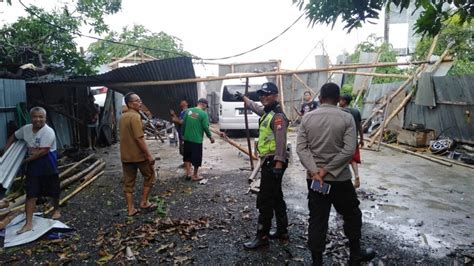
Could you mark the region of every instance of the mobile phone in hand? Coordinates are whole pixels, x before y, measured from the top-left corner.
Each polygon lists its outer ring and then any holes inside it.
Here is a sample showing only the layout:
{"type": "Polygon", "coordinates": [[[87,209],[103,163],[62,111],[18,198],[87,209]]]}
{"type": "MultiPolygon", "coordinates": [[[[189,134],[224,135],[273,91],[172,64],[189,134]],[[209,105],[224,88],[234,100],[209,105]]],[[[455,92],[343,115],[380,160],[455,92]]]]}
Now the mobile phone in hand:
{"type": "Polygon", "coordinates": [[[323,185],[321,188],[320,181],[318,180],[313,180],[311,184],[311,189],[314,191],[321,193],[325,195],[329,194],[331,186],[331,185],[327,183],[323,183],[323,185]]]}

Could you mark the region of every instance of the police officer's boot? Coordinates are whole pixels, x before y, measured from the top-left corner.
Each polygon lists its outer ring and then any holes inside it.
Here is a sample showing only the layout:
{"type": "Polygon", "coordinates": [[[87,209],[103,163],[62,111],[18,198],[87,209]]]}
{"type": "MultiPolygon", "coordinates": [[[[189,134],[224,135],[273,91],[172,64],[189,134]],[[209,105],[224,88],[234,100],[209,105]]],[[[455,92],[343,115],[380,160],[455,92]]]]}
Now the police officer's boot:
{"type": "Polygon", "coordinates": [[[312,266],[322,266],[323,264],[323,256],[322,252],[312,252],[312,266]]]}
{"type": "Polygon", "coordinates": [[[289,240],[288,229],[287,231],[288,223],[288,219],[286,215],[279,217],[277,215],[276,220],[277,228],[276,230],[272,229],[269,234],[269,238],[274,239],[278,239],[282,241],[287,241],[289,240]]]}
{"type": "Polygon", "coordinates": [[[361,262],[366,262],[371,260],[375,257],[376,253],[372,248],[362,249],[360,247],[360,240],[350,240],[349,244],[350,248],[350,254],[349,265],[360,265],[361,262]]]}
{"type": "Polygon", "coordinates": [[[269,245],[268,236],[259,232],[258,231],[256,237],[252,240],[244,243],[244,247],[248,249],[256,249],[260,247],[267,246],[269,245]]]}

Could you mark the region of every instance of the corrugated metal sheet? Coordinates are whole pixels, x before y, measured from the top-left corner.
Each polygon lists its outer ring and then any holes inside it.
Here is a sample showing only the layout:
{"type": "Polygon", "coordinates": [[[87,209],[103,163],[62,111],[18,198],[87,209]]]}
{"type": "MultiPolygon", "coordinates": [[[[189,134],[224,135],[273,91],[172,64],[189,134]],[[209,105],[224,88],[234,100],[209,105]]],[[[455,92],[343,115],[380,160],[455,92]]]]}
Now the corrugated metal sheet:
{"type": "MultiPolygon", "coordinates": [[[[0,79],[0,108],[15,107],[18,103],[22,102],[26,102],[26,96],[25,81],[23,80],[4,79],[0,79]]],[[[0,112],[0,147],[2,147],[6,144],[7,136],[7,123],[11,120],[15,120],[15,112],[0,112]]]]}
{"type": "MultiPolygon", "coordinates": [[[[191,58],[185,57],[179,57],[148,62],[128,67],[119,68],[109,72],[100,75],[77,78],[72,80],[46,81],[29,82],[27,87],[46,87],[49,85],[69,85],[80,84],[86,86],[101,86],[108,83],[151,81],[173,80],[188,79],[195,78],[195,73],[191,58]]],[[[139,87],[120,88],[108,87],[124,94],[133,91],[139,95],[144,103],[156,117],[169,118],[169,108],[179,110],[179,100],[186,99],[192,107],[197,101],[197,87],[196,83],[183,84],[139,87]]]]}
{"type": "MultiPolygon", "coordinates": [[[[371,84],[372,80],[372,76],[368,76],[356,75],[355,78],[352,92],[355,94],[359,92],[362,89],[368,88],[371,84]]],[[[369,53],[364,52],[360,53],[359,63],[371,64],[372,63],[377,59],[377,53],[369,53]]],[[[375,71],[375,68],[360,68],[356,70],[358,71],[356,72],[362,72],[371,73],[375,71]]]]}
{"type": "Polygon", "coordinates": [[[9,148],[1,158],[0,156],[0,182],[4,188],[8,190],[11,186],[16,175],[21,166],[22,161],[25,156],[27,151],[26,142],[22,141],[15,141],[9,148]]]}
{"type": "Polygon", "coordinates": [[[437,106],[433,109],[424,106],[420,106],[412,102],[406,107],[405,122],[405,126],[411,123],[415,123],[424,124],[426,128],[434,129],[437,135],[442,134],[450,137],[460,142],[474,144],[474,75],[467,75],[463,76],[433,77],[437,106]]]}
{"type": "MultiPolygon", "coordinates": [[[[375,102],[385,96],[390,94],[398,88],[404,82],[393,82],[395,83],[372,84],[368,89],[364,96],[362,109],[361,112],[362,119],[367,119],[376,105],[375,102]]],[[[408,85],[407,88],[411,88],[408,85]]]]}

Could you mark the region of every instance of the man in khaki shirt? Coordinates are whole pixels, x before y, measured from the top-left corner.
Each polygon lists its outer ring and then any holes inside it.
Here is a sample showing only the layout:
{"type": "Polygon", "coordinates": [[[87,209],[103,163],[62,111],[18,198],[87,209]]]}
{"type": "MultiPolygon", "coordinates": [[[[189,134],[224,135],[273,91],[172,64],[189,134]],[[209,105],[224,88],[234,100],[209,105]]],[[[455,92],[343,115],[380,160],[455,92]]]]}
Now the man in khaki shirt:
{"type": "Polygon", "coordinates": [[[297,153],[303,166],[307,169],[308,174],[307,185],[308,183],[309,232],[308,245],[312,253],[313,265],[323,265],[322,255],[325,249],[328,221],[332,204],[338,213],[342,214],[344,221],[344,233],[349,240],[350,252],[349,265],[358,265],[363,261],[368,261],[375,257],[375,253],[372,249],[361,250],[360,245],[362,218],[356,193],[351,181],[351,175],[348,164],[354,153],[356,146],[356,133],[354,119],[350,114],[341,110],[336,106],[340,97],[339,86],[333,83],[328,83],[322,86],[319,98],[322,105],[317,109],[304,115],[300,126],[297,138],[297,153]],[[326,182],[331,185],[329,193],[323,194],[310,188],[313,180],[319,181],[321,185],[326,182]]]}
{"type": "Polygon", "coordinates": [[[144,210],[151,210],[157,207],[148,200],[150,191],[156,179],[156,175],[154,169],[155,160],[149,151],[144,138],[144,133],[143,126],[139,112],[141,105],[141,100],[137,94],[132,92],[125,95],[124,100],[127,107],[128,111],[123,114],[120,121],[120,150],[123,172],[124,190],[129,216],[134,216],[140,212],[134,206],[133,195],[138,168],[144,177],[143,191],[140,203],[140,208],[144,210]]]}

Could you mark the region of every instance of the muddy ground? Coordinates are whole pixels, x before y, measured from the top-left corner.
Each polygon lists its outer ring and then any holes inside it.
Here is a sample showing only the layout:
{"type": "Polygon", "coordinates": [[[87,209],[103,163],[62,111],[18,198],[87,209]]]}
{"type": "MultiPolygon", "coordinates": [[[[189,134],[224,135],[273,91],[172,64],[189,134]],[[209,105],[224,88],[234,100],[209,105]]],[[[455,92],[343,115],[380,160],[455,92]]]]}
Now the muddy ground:
{"type": "MultiPolygon", "coordinates": [[[[243,243],[253,237],[256,229],[257,211],[255,207],[256,195],[248,192],[248,161],[236,150],[221,140],[212,145],[206,140],[202,172],[207,184],[201,184],[184,179],[179,155],[175,146],[148,139],[149,146],[161,159],[157,164],[160,176],[152,192],[152,200],[160,205],[160,209],[150,212],[143,211],[135,217],[127,217],[121,181],[121,169],[118,152],[118,145],[99,149],[97,156],[105,159],[107,163],[106,173],[62,207],[62,221],[77,230],[60,239],[42,239],[23,246],[0,250],[0,264],[70,263],[75,264],[115,263],[127,262],[126,253],[127,246],[133,252],[137,263],[150,264],[196,264],[200,265],[231,264],[269,264],[310,265],[310,252],[306,249],[307,229],[306,191],[302,188],[305,183],[304,178],[285,178],[283,189],[288,201],[289,231],[291,239],[288,244],[272,240],[270,246],[257,251],[243,250],[243,243]]],[[[373,223],[363,222],[363,243],[376,249],[379,255],[371,262],[375,265],[447,265],[469,263],[471,259],[452,248],[438,248],[435,253],[431,247],[420,245],[401,236],[395,231],[373,223]]],[[[344,264],[348,257],[348,251],[341,227],[332,214],[325,264],[344,264]]],[[[387,191],[366,185],[359,192],[362,209],[369,212],[384,201],[387,191]]],[[[296,161],[286,175],[305,173],[296,161]]],[[[141,182],[138,182],[135,200],[137,205],[141,182]]],[[[468,247],[473,242],[463,241],[468,247]]],[[[243,144],[245,139],[236,139],[243,144]]]]}

